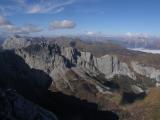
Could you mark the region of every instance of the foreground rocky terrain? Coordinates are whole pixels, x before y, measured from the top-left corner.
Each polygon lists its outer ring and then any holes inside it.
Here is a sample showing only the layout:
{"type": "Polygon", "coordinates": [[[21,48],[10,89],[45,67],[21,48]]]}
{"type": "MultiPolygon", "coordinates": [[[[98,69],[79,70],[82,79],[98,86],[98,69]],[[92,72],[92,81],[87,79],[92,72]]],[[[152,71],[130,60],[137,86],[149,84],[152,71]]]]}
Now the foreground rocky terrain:
{"type": "MultiPolygon", "coordinates": [[[[64,95],[77,97],[77,99],[84,100],[97,104],[98,107],[94,108],[95,110],[106,111],[110,117],[114,119],[129,120],[142,120],[140,119],[150,120],[155,119],[152,115],[146,116],[146,111],[145,110],[149,104],[144,107],[143,102],[150,100],[145,100],[148,96],[152,94],[152,88],[159,86],[160,77],[160,73],[159,64],[156,62],[160,57],[159,55],[155,55],[138,52],[130,51],[124,48],[112,43],[85,42],[78,39],[74,40],[67,38],[61,38],[46,40],[48,41],[41,40],[37,42],[34,40],[15,36],[10,38],[9,38],[4,42],[3,47],[4,51],[1,52],[1,60],[2,68],[5,70],[1,72],[2,83],[0,87],[12,88],[16,89],[18,92],[27,98],[35,102],[38,96],[40,102],[36,102],[45,107],[48,105],[41,104],[45,101],[42,96],[48,94],[47,90],[51,90],[51,93],[55,93],[59,92],[64,94],[64,95]],[[141,111],[142,116],[138,116],[138,112],[134,110],[141,111]],[[115,116],[110,114],[109,115],[109,110],[113,114],[112,112],[116,113],[115,116]],[[9,65],[7,64],[15,66],[13,67],[5,67],[9,65]],[[22,92],[22,88],[26,86],[26,89],[22,92]],[[8,61],[10,63],[4,64],[10,59],[13,61],[8,61]],[[26,65],[18,65],[22,62],[22,63],[26,65]],[[17,69],[17,66],[21,66],[21,67],[17,69]],[[33,92],[33,96],[30,94],[33,92]],[[7,75],[10,74],[10,77],[7,75]],[[143,107],[139,107],[142,105],[143,107]],[[31,89],[29,90],[27,88],[31,89]]],[[[56,97],[47,97],[47,99],[55,99],[59,96],[55,95],[56,97]]],[[[86,110],[88,113],[94,110],[90,108],[86,110]]],[[[51,111],[55,112],[57,110],[52,108],[51,111]]],[[[83,113],[84,118],[80,119],[87,119],[83,113]]],[[[151,111],[156,110],[154,107],[151,111]]],[[[95,115],[102,114],[102,113],[98,113],[95,115]]],[[[81,115],[78,114],[78,119],[81,115]]],[[[103,119],[107,118],[104,116],[103,119]]]]}
{"type": "Polygon", "coordinates": [[[9,89],[7,90],[0,90],[0,118],[3,120],[38,120],[57,120],[56,116],[52,113],[36,105],[35,105],[31,102],[25,99],[21,96],[16,93],[16,91],[9,89]]]}

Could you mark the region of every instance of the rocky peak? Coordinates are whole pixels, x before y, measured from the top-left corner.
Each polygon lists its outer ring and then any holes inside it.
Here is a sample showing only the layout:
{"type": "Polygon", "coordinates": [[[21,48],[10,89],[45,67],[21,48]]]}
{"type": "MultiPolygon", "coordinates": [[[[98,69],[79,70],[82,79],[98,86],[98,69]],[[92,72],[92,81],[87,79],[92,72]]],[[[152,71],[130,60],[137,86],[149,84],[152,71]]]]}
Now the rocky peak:
{"type": "Polygon", "coordinates": [[[61,55],[68,59],[70,61],[72,65],[76,65],[80,56],[81,56],[81,52],[75,48],[71,47],[61,47],[61,55]]]}
{"type": "Polygon", "coordinates": [[[28,39],[24,37],[21,37],[17,35],[10,37],[6,39],[2,45],[3,49],[17,49],[29,46],[31,43],[32,42],[28,39]]]}
{"type": "Polygon", "coordinates": [[[27,62],[30,66],[44,70],[49,69],[49,71],[52,71],[54,68],[62,66],[66,68],[73,67],[82,67],[82,68],[94,73],[94,72],[98,72],[98,71],[104,74],[105,74],[106,78],[108,78],[112,77],[116,74],[119,74],[126,75],[134,79],[135,79],[133,72],[132,74],[127,65],[127,64],[120,62],[116,56],[106,55],[102,57],[98,58],[97,58],[94,56],[89,52],[82,52],[72,47],[61,47],[56,44],[50,44],[42,43],[40,44],[36,44],[28,46],[28,47],[17,50],[17,54],[18,54],[24,58],[25,58],[27,62]]]}
{"type": "MultiPolygon", "coordinates": [[[[89,78],[85,75],[86,73],[90,76],[94,77],[99,75],[100,74],[105,76],[105,79],[110,79],[114,77],[116,75],[120,75],[127,76],[133,80],[137,80],[137,73],[143,75],[141,74],[135,71],[134,71],[134,66],[128,66],[128,63],[123,62],[115,55],[105,55],[101,57],[97,57],[92,54],[93,53],[87,52],[83,52],[79,50],[74,47],[67,47],[59,46],[58,44],[44,41],[42,41],[38,43],[32,43],[29,45],[15,50],[16,54],[22,57],[28,65],[32,68],[42,70],[52,77],[53,80],[57,80],[58,81],[59,79],[64,80],[68,85],[69,81],[67,77],[66,79],[66,73],[71,70],[71,71],[76,73],[79,76],[84,79],[89,78]],[[132,67],[133,67],[133,71],[131,68],[132,67]]],[[[144,73],[143,76],[149,77],[145,74],[144,73]]]]}
{"type": "Polygon", "coordinates": [[[38,44],[33,44],[25,48],[17,49],[15,53],[22,57],[31,68],[43,70],[45,72],[50,75],[50,76],[59,87],[59,84],[65,84],[60,86],[69,86],[72,90],[73,92],[73,87],[70,83],[70,78],[69,78],[65,75],[68,74],[68,71],[73,71],[69,74],[77,74],[77,76],[79,76],[83,79],[88,81],[89,79],[93,79],[100,74],[104,75],[106,79],[110,79],[111,78],[115,76],[113,75],[125,75],[133,79],[135,79],[136,78],[133,72],[132,73],[126,64],[118,60],[117,56],[106,55],[97,59],[92,53],[88,52],[83,52],[75,48],[71,47],[62,47],[55,44],[40,43],[38,44]]]}

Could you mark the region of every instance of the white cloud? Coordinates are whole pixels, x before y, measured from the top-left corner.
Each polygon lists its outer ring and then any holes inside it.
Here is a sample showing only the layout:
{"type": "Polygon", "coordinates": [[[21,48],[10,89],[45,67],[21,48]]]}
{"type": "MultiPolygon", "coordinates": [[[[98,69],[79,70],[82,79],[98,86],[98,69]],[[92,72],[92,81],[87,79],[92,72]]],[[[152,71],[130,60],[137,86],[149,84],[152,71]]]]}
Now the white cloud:
{"type": "Polygon", "coordinates": [[[54,21],[49,24],[49,28],[52,30],[59,29],[71,29],[75,27],[76,25],[77,24],[73,21],[69,20],[63,20],[61,21],[58,20],[54,21]]]}
{"type": "Polygon", "coordinates": [[[44,29],[42,29],[35,25],[30,24],[22,27],[17,27],[13,25],[8,25],[2,28],[7,32],[9,33],[20,34],[28,34],[40,32],[44,29]]]}
{"type": "Polygon", "coordinates": [[[0,29],[4,31],[4,32],[16,34],[28,34],[33,33],[40,32],[44,29],[42,29],[39,27],[35,25],[31,24],[26,25],[21,27],[18,27],[13,24],[9,21],[4,18],[5,17],[0,16],[0,29]]]}
{"type": "Polygon", "coordinates": [[[3,17],[1,15],[0,18],[0,28],[2,26],[11,25],[11,23],[3,17]]]}
{"type": "Polygon", "coordinates": [[[55,15],[57,13],[59,13],[64,10],[64,7],[62,7],[54,11],[55,15]]]}
{"type": "Polygon", "coordinates": [[[34,6],[32,6],[27,12],[32,14],[36,13],[40,13],[44,10],[40,7],[42,6],[36,5],[34,6]]]}
{"type": "Polygon", "coordinates": [[[125,35],[129,37],[131,37],[133,34],[131,32],[127,32],[125,35]]]}
{"type": "Polygon", "coordinates": [[[85,34],[89,36],[101,36],[103,34],[100,32],[95,32],[87,31],[85,34]]]}
{"type": "Polygon", "coordinates": [[[4,14],[3,15],[7,14],[24,13],[32,14],[41,13],[53,13],[55,14],[60,12],[64,10],[64,7],[69,5],[73,3],[74,3],[75,0],[35,0],[31,1],[27,0],[7,0],[5,1],[9,4],[4,4],[2,1],[2,4],[0,6],[0,14],[4,14]]]}
{"type": "Polygon", "coordinates": [[[27,25],[21,28],[24,30],[29,33],[41,32],[43,29],[36,25],[30,24],[27,25]]]}
{"type": "MultiPolygon", "coordinates": [[[[51,11],[50,9],[46,8],[43,7],[39,5],[34,5],[36,6],[32,6],[27,12],[29,14],[43,13],[45,13],[51,11]]],[[[53,11],[51,12],[55,14],[60,12],[64,10],[64,7],[59,7],[61,8],[54,8],[56,9],[53,11]]]]}
{"type": "Polygon", "coordinates": [[[6,25],[8,26],[4,26],[2,29],[3,31],[9,34],[28,34],[28,32],[24,30],[20,27],[17,27],[13,25],[6,25]]]}

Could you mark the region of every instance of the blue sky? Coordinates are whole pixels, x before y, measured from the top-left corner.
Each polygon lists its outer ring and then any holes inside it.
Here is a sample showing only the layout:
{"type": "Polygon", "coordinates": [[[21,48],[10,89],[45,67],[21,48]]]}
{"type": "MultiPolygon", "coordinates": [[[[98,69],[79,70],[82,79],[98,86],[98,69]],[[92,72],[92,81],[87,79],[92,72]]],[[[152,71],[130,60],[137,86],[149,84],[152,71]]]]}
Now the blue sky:
{"type": "Polygon", "coordinates": [[[133,34],[142,33],[152,35],[160,35],[160,0],[0,0],[0,32],[5,32],[11,34],[25,34],[46,35],[50,35],[85,34],[90,34],[88,35],[97,34],[121,35],[126,33],[133,34]]]}

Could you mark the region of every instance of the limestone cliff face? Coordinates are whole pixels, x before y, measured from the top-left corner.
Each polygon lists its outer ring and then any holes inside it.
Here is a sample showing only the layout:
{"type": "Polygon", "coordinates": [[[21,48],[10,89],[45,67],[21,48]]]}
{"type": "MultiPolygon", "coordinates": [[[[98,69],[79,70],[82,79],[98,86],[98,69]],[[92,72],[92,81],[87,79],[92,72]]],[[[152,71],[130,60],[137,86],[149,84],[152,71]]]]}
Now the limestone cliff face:
{"type": "Polygon", "coordinates": [[[42,70],[50,74],[51,72],[53,75],[53,71],[58,71],[60,70],[65,72],[65,70],[73,68],[82,68],[84,71],[92,73],[96,75],[97,73],[101,73],[105,75],[106,78],[111,78],[115,75],[125,75],[133,79],[136,79],[133,72],[131,72],[126,63],[120,62],[116,56],[105,55],[105,56],[98,58],[94,57],[91,53],[87,52],[82,52],[74,48],[70,47],[69,48],[59,47],[58,45],[54,44],[48,45],[50,44],[35,44],[37,45],[32,45],[28,47],[17,50],[16,49],[16,53],[25,59],[26,63],[27,63],[32,67],[30,68],[34,68],[42,70]]]}
{"type": "Polygon", "coordinates": [[[15,49],[17,54],[21,56],[25,60],[27,64],[29,64],[31,68],[34,68],[42,70],[49,74],[52,78],[57,79],[58,76],[60,76],[67,71],[73,69],[77,71],[76,69],[80,70],[93,75],[93,76],[97,76],[99,74],[104,74],[107,79],[111,78],[116,75],[122,75],[127,76],[135,80],[137,79],[135,73],[137,73],[144,76],[152,79],[156,79],[156,81],[160,81],[160,70],[158,70],[152,67],[148,66],[141,65],[136,62],[135,61],[131,62],[131,67],[132,67],[134,71],[131,70],[126,63],[123,62],[118,59],[117,56],[107,55],[97,58],[91,53],[89,52],[83,52],[78,50],[78,49],[71,47],[65,47],[59,46],[56,44],[50,43],[52,44],[47,44],[47,42],[42,42],[34,44],[31,41],[24,37],[17,36],[13,36],[13,37],[7,39],[3,44],[3,48],[6,49],[15,49]],[[61,75],[56,75],[60,73],[61,73],[61,75]]]}
{"type": "MultiPolygon", "coordinates": [[[[118,58],[116,56],[106,55],[99,58],[94,57],[91,53],[87,52],[81,52],[81,59],[85,59],[83,60],[86,61],[89,65],[90,63],[92,68],[93,66],[97,69],[102,73],[104,74],[106,78],[111,78],[115,75],[124,75],[129,77],[135,80],[136,78],[136,77],[133,72],[132,73],[128,67],[128,65],[118,60],[118,58]]],[[[86,67],[88,67],[87,65],[86,67]]],[[[91,67],[90,69],[92,69],[91,67]]]]}
{"type": "MultiPolygon", "coordinates": [[[[133,67],[133,70],[130,69],[127,64],[119,60],[117,56],[111,55],[106,55],[98,58],[94,56],[93,55],[92,53],[88,52],[83,52],[75,48],[71,47],[63,47],[53,43],[50,44],[46,42],[42,42],[34,44],[30,42],[29,44],[26,39],[21,41],[23,44],[17,45],[17,41],[19,41],[18,39],[23,39],[21,38],[15,38],[14,40],[11,39],[7,39],[3,46],[6,49],[5,43],[9,43],[6,45],[11,45],[12,41],[13,42],[12,46],[8,46],[9,49],[15,49],[15,53],[23,58],[28,65],[32,68],[42,70],[49,75],[54,80],[53,84],[57,83],[57,85],[61,84],[60,87],[68,86],[73,90],[72,86],[70,82],[71,77],[69,77],[65,75],[69,73],[71,74],[75,74],[80,77],[84,80],[89,81],[87,80],[94,81],[94,78],[100,75],[105,75],[103,76],[107,79],[111,79],[116,75],[121,75],[126,76],[134,80],[138,80],[136,75],[137,73],[146,77],[152,78],[157,80],[158,82],[159,80],[159,71],[152,68],[140,66],[134,63],[130,63],[133,64],[129,67],[133,67]],[[25,44],[24,45],[23,41],[27,42],[28,44],[25,44]]],[[[99,88],[99,85],[98,87],[96,83],[96,87],[99,88]]],[[[74,79],[76,78],[71,78],[74,79]]]]}
{"type": "Polygon", "coordinates": [[[74,85],[72,85],[73,81],[72,80],[82,79],[88,83],[91,84],[97,88],[101,88],[101,91],[105,91],[109,88],[107,88],[96,81],[95,83],[95,77],[96,77],[101,74],[103,74],[106,79],[110,79],[116,75],[122,75],[127,76],[133,79],[135,79],[136,78],[133,72],[131,72],[126,63],[120,62],[116,56],[112,56],[108,55],[98,58],[97,58],[90,53],[88,52],[82,52],[74,48],[70,47],[61,47],[56,44],[51,44],[41,43],[39,44],[33,44],[27,47],[21,49],[17,49],[15,50],[16,54],[22,57],[31,68],[42,70],[48,74],[50,75],[50,76],[53,80],[53,85],[56,85],[57,88],[63,91],[65,91],[63,89],[69,88],[72,92],[76,91],[77,87],[74,85]],[[71,79],[71,76],[75,76],[73,77],[71,79]]]}
{"type": "Polygon", "coordinates": [[[42,70],[48,73],[49,73],[53,70],[58,67],[66,67],[64,66],[68,63],[64,60],[67,60],[63,57],[62,57],[60,52],[61,52],[58,46],[54,44],[55,45],[38,44],[34,45],[32,45],[28,47],[17,50],[16,51],[17,54],[21,56],[21,57],[25,59],[26,63],[29,64],[31,68],[34,68],[42,70]]]}
{"type": "Polygon", "coordinates": [[[143,75],[152,79],[155,79],[157,82],[157,86],[159,86],[160,80],[160,70],[156,69],[153,67],[141,64],[140,64],[137,62],[132,62],[131,65],[132,63],[133,70],[137,73],[141,75],[143,75]]]}
{"type": "Polygon", "coordinates": [[[28,63],[32,69],[33,68],[34,68],[42,70],[46,72],[47,73],[52,74],[52,78],[55,75],[53,71],[58,71],[56,70],[63,72],[70,68],[77,67],[77,68],[81,67],[84,71],[97,75],[97,73],[101,73],[105,75],[106,78],[111,78],[115,75],[126,75],[133,79],[137,79],[136,78],[133,72],[131,72],[126,64],[118,60],[119,59],[115,56],[106,55],[102,57],[98,58],[94,56],[89,52],[82,52],[74,48],[70,47],[61,47],[55,44],[39,43],[41,44],[31,44],[31,41],[29,41],[25,38],[17,36],[13,36],[13,37],[7,39],[3,44],[3,48],[6,49],[16,49],[16,53],[25,59],[26,63],[28,63]]]}

